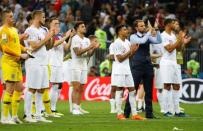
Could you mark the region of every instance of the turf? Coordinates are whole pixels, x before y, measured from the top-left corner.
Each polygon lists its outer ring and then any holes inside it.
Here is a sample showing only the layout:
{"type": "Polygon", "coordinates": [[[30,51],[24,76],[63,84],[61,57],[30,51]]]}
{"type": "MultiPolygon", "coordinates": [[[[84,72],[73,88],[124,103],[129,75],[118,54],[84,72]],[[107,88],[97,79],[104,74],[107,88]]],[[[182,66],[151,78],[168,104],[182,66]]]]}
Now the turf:
{"type": "MultiPolygon", "coordinates": [[[[135,121],[131,120],[121,121],[117,120],[115,114],[109,114],[110,107],[108,102],[83,102],[83,107],[87,110],[91,112],[90,114],[81,116],[74,116],[69,113],[69,108],[67,102],[59,102],[57,107],[59,111],[65,114],[65,116],[61,118],[50,118],[54,123],[38,123],[32,124],[26,123],[18,125],[4,125],[0,124],[0,131],[70,131],[126,131],[132,131],[130,130],[137,131],[172,131],[174,127],[176,127],[181,130],[186,131],[203,131],[203,104],[196,105],[186,104],[182,104],[181,107],[185,108],[186,112],[191,117],[183,118],[179,118],[175,117],[169,118],[163,117],[163,115],[159,113],[159,108],[157,103],[153,103],[155,115],[161,117],[161,119],[151,120],[139,121],[135,121]]],[[[19,116],[23,116],[23,103],[21,103],[20,112],[19,116]]],[[[143,113],[140,115],[144,115],[143,113]]]]}

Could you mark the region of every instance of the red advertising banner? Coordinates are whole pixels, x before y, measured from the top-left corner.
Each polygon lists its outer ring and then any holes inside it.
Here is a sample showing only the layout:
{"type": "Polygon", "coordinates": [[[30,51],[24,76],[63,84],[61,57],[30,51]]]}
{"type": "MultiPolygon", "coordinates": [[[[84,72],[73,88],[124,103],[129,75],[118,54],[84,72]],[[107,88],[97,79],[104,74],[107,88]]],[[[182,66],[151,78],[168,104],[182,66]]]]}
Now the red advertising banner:
{"type": "MultiPolygon", "coordinates": [[[[105,101],[110,99],[111,87],[111,77],[88,77],[88,81],[86,85],[84,87],[84,91],[83,95],[82,100],[93,101],[105,101]]],[[[68,100],[69,90],[69,85],[66,81],[65,83],[64,81],[63,86],[61,93],[60,99],[64,100],[68,100]]],[[[156,90],[153,86],[153,101],[157,101],[156,90]]],[[[128,90],[126,89],[124,92],[124,99],[126,99],[128,94],[128,90]]]]}
{"type": "MultiPolygon", "coordinates": [[[[83,95],[82,100],[93,101],[108,101],[110,97],[111,87],[111,77],[88,77],[88,81],[86,85],[85,83],[84,90],[84,91],[83,95]]],[[[63,85],[60,97],[61,100],[68,100],[69,90],[69,84],[66,82],[64,82],[63,85]]],[[[156,89],[154,87],[153,89],[153,101],[157,101],[156,93],[156,89]]],[[[124,99],[126,98],[128,94],[128,90],[126,89],[124,92],[124,99]]],[[[0,97],[2,94],[2,85],[0,85],[0,97]]]]}

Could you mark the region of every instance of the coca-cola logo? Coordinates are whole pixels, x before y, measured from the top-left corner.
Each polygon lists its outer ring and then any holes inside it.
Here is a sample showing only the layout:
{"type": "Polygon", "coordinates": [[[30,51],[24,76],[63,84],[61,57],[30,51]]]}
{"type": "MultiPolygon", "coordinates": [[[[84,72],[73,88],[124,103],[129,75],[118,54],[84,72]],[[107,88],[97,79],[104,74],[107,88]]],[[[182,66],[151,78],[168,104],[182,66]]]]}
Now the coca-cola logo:
{"type": "Polygon", "coordinates": [[[102,83],[102,85],[99,78],[94,78],[96,79],[91,80],[88,84],[86,88],[84,93],[85,99],[90,101],[97,100],[109,100],[109,98],[111,91],[111,85],[109,82],[108,84],[102,83]]]}

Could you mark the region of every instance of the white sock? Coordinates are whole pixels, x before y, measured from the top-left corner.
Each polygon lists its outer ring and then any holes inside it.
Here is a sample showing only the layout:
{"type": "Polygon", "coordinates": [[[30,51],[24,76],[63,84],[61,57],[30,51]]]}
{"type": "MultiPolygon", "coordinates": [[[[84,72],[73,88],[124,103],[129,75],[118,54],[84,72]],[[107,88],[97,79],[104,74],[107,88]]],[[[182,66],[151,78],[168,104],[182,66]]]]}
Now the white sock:
{"type": "Polygon", "coordinates": [[[111,110],[112,112],[116,110],[115,107],[115,103],[116,103],[114,98],[113,98],[111,99],[110,100],[111,110]]]}
{"type": "Polygon", "coordinates": [[[174,108],[173,101],[172,88],[169,92],[169,98],[168,105],[169,113],[170,111],[173,115],[174,113],[174,108]]]}
{"type": "Polygon", "coordinates": [[[71,113],[73,108],[72,97],[73,87],[70,85],[69,90],[69,107],[71,113]]]}
{"type": "Polygon", "coordinates": [[[136,100],[138,101],[138,109],[141,109],[143,104],[143,101],[140,99],[136,100]]]}
{"type": "Polygon", "coordinates": [[[31,117],[32,112],[31,114],[32,110],[31,111],[32,104],[32,98],[34,94],[32,92],[28,91],[26,91],[25,94],[25,100],[24,98],[25,105],[24,106],[26,117],[31,118],[31,117]]]}
{"type": "Polygon", "coordinates": [[[159,101],[160,109],[163,110],[164,109],[163,104],[163,90],[161,93],[158,91],[157,91],[158,103],[159,101]]]}
{"type": "Polygon", "coordinates": [[[168,105],[169,99],[169,95],[170,95],[168,90],[164,89],[163,90],[163,105],[164,109],[163,107],[165,113],[169,112],[168,105]]]}
{"type": "Polygon", "coordinates": [[[50,90],[50,95],[51,109],[52,111],[56,111],[56,105],[58,97],[58,85],[57,84],[53,84],[52,88],[50,90]]]}
{"type": "Polygon", "coordinates": [[[116,91],[115,95],[116,107],[118,116],[120,114],[122,114],[122,108],[121,110],[122,104],[122,95],[123,91],[116,91]]]}
{"type": "Polygon", "coordinates": [[[145,103],[145,99],[143,102],[143,107],[145,111],[146,104],[145,103]]]}
{"type": "Polygon", "coordinates": [[[61,92],[62,89],[58,89],[57,91],[57,95],[56,104],[57,106],[57,102],[60,96],[61,92]]]}
{"type": "Polygon", "coordinates": [[[79,110],[80,108],[80,106],[74,103],[73,104],[73,108],[71,109],[75,110],[79,110]]]}
{"type": "Polygon", "coordinates": [[[129,91],[129,100],[131,108],[132,115],[137,115],[136,105],[135,96],[135,91],[131,91],[130,93],[129,91]]]}
{"type": "Polygon", "coordinates": [[[173,96],[173,100],[174,112],[176,113],[180,113],[179,102],[179,90],[173,90],[172,92],[173,96]]]}
{"type": "Polygon", "coordinates": [[[42,104],[43,106],[42,101],[42,93],[36,92],[36,99],[35,103],[36,109],[36,114],[37,116],[41,116],[42,104]]]}

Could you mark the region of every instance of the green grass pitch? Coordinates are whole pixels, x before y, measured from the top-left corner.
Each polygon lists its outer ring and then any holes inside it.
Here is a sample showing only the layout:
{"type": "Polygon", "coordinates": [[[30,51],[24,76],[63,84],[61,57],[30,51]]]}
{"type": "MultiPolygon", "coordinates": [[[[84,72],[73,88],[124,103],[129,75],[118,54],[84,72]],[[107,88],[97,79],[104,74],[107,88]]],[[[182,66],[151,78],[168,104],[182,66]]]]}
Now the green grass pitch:
{"type": "MultiPolygon", "coordinates": [[[[161,119],[151,120],[139,121],[131,120],[129,119],[125,121],[121,121],[117,120],[115,114],[109,114],[110,106],[108,102],[83,102],[82,107],[90,112],[90,114],[79,116],[74,116],[69,113],[69,107],[68,102],[59,102],[57,106],[59,111],[65,114],[65,116],[58,118],[48,118],[53,120],[53,123],[36,123],[32,124],[26,123],[18,125],[4,125],[0,124],[0,131],[173,131],[173,128],[176,127],[181,130],[186,131],[203,131],[203,104],[194,105],[188,104],[181,104],[181,107],[185,108],[186,113],[191,116],[184,118],[179,118],[175,117],[169,118],[164,117],[159,111],[159,107],[157,103],[153,103],[154,111],[154,115],[161,117],[161,119]]],[[[21,101],[20,111],[19,115],[22,120],[23,114],[23,104],[21,101]]],[[[144,116],[143,112],[140,114],[144,116]]]]}

